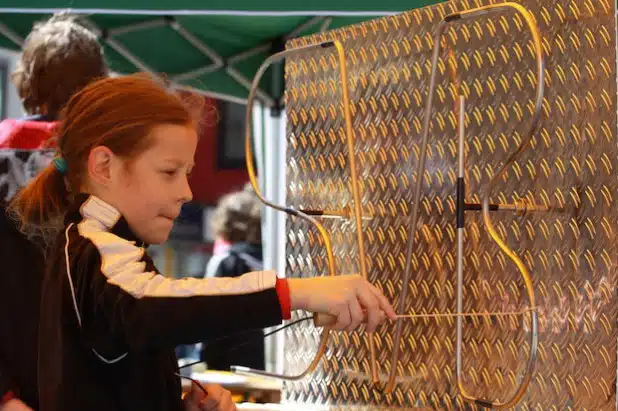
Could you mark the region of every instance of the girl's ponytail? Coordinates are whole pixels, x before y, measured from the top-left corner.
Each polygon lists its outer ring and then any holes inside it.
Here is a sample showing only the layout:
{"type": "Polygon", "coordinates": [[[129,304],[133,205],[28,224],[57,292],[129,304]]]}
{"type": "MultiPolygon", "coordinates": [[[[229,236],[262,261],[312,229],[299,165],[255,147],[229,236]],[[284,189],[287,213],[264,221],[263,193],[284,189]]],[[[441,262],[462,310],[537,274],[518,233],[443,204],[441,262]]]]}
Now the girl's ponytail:
{"type": "Polygon", "coordinates": [[[19,220],[21,231],[29,236],[42,235],[45,240],[49,232],[57,230],[59,221],[64,215],[69,204],[69,194],[65,182],[64,174],[57,165],[58,161],[54,160],[43,170],[24,188],[12,199],[10,206],[10,212],[19,220]]]}

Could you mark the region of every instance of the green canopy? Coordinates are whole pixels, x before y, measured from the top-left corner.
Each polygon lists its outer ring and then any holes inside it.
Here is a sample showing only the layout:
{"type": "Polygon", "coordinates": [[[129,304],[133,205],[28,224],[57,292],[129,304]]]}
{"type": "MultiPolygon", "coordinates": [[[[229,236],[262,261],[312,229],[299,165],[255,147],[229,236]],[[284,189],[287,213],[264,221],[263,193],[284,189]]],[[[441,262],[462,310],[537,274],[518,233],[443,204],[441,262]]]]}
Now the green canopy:
{"type": "MultiPolygon", "coordinates": [[[[67,10],[83,15],[84,22],[92,27],[102,39],[108,61],[113,71],[119,73],[142,71],[162,73],[179,85],[199,90],[215,97],[243,103],[248,93],[248,88],[256,70],[267,56],[282,49],[287,39],[348,25],[390,14],[439,2],[438,0],[383,0],[379,2],[314,0],[309,2],[273,0],[269,1],[241,0],[222,1],[172,0],[122,0],[3,0],[0,6],[0,47],[17,49],[36,21],[47,18],[53,12],[67,10]]],[[[264,76],[258,97],[268,106],[279,106],[283,90],[282,69],[264,76]]]]}

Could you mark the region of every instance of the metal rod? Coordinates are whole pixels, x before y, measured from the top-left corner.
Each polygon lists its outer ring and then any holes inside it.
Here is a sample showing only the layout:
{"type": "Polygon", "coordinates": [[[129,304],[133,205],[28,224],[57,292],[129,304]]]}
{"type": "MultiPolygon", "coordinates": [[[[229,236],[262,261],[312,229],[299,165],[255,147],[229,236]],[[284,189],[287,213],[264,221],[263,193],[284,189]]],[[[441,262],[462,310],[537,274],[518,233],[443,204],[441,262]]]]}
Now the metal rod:
{"type": "Polygon", "coordinates": [[[22,37],[2,22],[0,22],[0,34],[4,35],[6,37],[18,46],[22,48],[24,41],[25,41],[23,37],[22,37]]]}
{"type": "Polygon", "coordinates": [[[490,317],[513,316],[521,315],[537,311],[537,307],[530,307],[517,311],[495,312],[467,312],[447,313],[415,313],[400,315],[396,318],[420,319],[425,318],[457,318],[457,323],[461,322],[461,318],[490,317]]]}
{"type": "MultiPolygon", "coordinates": [[[[406,253],[406,260],[401,293],[397,311],[402,312],[405,307],[405,301],[407,296],[411,273],[411,265],[418,214],[426,156],[428,141],[429,129],[429,125],[431,118],[432,98],[434,93],[435,85],[436,69],[438,61],[440,39],[446,27],[446,21],[441,21],[437,27],[434,42],[434,48],[432,60],[432,69],[427,100],[424,114],[423,129],[419,158],[416,174],[417,179],[415,187],[410,231],[406,253]]],[[[397,322],[396,326],[389,379],[385,389],[387,393],[392,392],[395,384],[399,354],[401,337],[403,329],[403,322],[397,322]]]]}
{"type": "Polygon", "coordinates": [[[291,39],[296,37],[305,30],[320,23],[322,23],[325,18],[324,16],[314,16],[298,26],[292,31],[285,36],[285,39],[291,39]]]}
{"type": "MultiPolygon", "coordinates": [[[[532,307],[536,305],[533,281],[527,268],[521,259],[505,242],[500,236],[494,227],[489,212],[489,201],[490,195],[499,180],[529,144],[537,128],[540,119],[544,94],[544,61],[540,34],[534,18],[528,10],[519,4],[509,2],[501,5],[486,6],[480,11],[504,8],[512,8],[522,16],[526,22],[534,44],[537,69],[536,74],[536,93],[535,110],[527,133],[517,149],[507,160],[490,181],[483,196],[483,219],[487,230],[493,240],[500,248],[513,262],[520,272],[525,285],[528,299],[528,305],[532,307]]],[[[525,368],[518,386],[512,396],[502,402],[489,401],[467,394],[460,383],[459,385],[461,394],[467,399],[481,406],[501,409],[509,408],[518,403],[525,393],[533,374],[536,361],[538,345],[538,312],[532,311],[531,319],[530,343],[528,357],[525,368]]],[[[472,15],[473,11],[462,13],[462,19],[472,15]]],[[[458,377],[458,382],[462,379],[458,377]]]]}
{"type": "MultiPolygon", "coordinates": [[[[253,86],[251,82],[241,73],[236,69],[229,66],[225,68],[226,73],[242,86],[248,90],[250,90],[253,86]]],[[[260,100],[270,107],[274,107],[274,100],[267,94],[259,88],[259,84],[256,85],[256,93],[260,100]]]]}
{"type": "Polygon", "coordinates": [[[176,19],[172,19],[169,24],[171,28],[175,31],[188,42],[211,60],[216,65],[219,67],[223,66],[224,62],[223,58],[216,52],[193,34],[182,26],[176,19]]]}
{"type": "Polygon", "coordinates": [[[155,74],[153,70],[146,64],[133,54],[120,43],[116,40],[109,36],[104,36],[104,33],[95,23],[88,19],[82,19],[83,23],[99,37],[103,38],[103,41],[137,68],[142,71],[150,73],[155,74]]]}
{"type": "MultiPolygon", "coordinates": [[[[530,307],[517,311],[480,312],[458,312],[454,313],[446,312],[420,313],[412,313],[399,315],[395,316],[399,319],[418,319],[441,318],[456,318],[459,323],[461,318],[495,317],[512,316],[522,315],[537,310],[537,307],[530,307]]],[[[333,326],[337,321],[337,317],[330,315],[321,314],[313,318],[315,327],[320,327],[333,326]]],[[[364,322],[367,322],[367,314],[365,310],[364,315],[365,315],[364,322]]]]}
{"type": "MultiPolygon", "coordinates": [[[[512,211],[524,213],[531,212],[547,212],[549,211],[562,212],[566,211],[564,207],[558,207],[541,205],[533,204],[528,204],[524,202],[519,202],[512,204],[506,204],[498,203],[500,204],[489,203],[489,211],[512,211]]],[[[464,211],[482,211],[482,203],[464,203],[464,211]]]]}
{"type": "Polygon", "coordinates": [[[349,212],[344,210],[332,210],[324,211],[326,210],[303,209],[298,210],[308,215],[322,218],[345,219],[345,220],[349,219],[349,212]]]}
{"type": "MultiPolygon", "coordinates": [[[[348,154],[348,158],[353,199],[353,209],[357,239],[359,268],[361,276],[368,281],[368,276],[366,264],[363,230],[362,222],[363,218],[361,189],[359,184],[356,163],[356,157],[349,96],[345,55],[343,47],[340,42],[335,42],[335,47],[339,57],[339,62],[341,77],[341,86],[343,101],[344,116],[346,131],[348,154]]],[[[370,349],[370,359],[371,373],[375,384],[379,384],[379,373],[377,367],[374,333],[368,332],[369,345],[370,349]]]]}
{"type": "Polygon", "coordinates": [[[109,36],[116,36],[142,30],[151,29],[165,26],[167,23],[165,18],[158,18],[155,19],[137,23],[116,27],[108,30],[109,36]]]}
{"type": "MultiPolygon", "coordinates": [[[[258,69],[252,83],[249,88],[246,117],[245,141],[246,163],[250,182],[259,200],[265,205],[274,209],[302,219],[314,226],[323,240],[327,255],[328,275],[336,276],[336,266],[330,238],[327,231],[319,221],[311,216],[287,206],[273,203],[264,197],[260,189],[256,174],[252,151],[252,108],[254,104],[260,80],[270,65],[287,57],[326,47],[330,47],[335,44],[331,41],[286,50],[272,55],[265,60],[258,69]]],[[[231,367],[231,371],[244,374],[257,375],[291,381],[300,380],[316,369],[325,352],[330,332],[329,328],[323,328],[319,345],[313,360],[303,372],[295,375],[288,375],[236,366],[231,367]]]]}
{"type": "Polygon", "coordinates": [[[230,65],[233,65],[241,61],[245,60],[258,54],[268,52],[272,47],[272,43],[269,42],[255,47],[242,52],[228,58],[226,62],[230,65]]]}
{"type": "Polygon", "coordinates": [[[150,73],[154,73],[154,71],[147,65],[134,55],[126,48],[116,40],[111,38],[107,38],[103,40],[113,49],[134,65],[137,68],[142,71],[150,73]]]}
{"type": "Polygon", "coordinates": [[[188,91],[194,93],[208,97],[232,102],[237,104],[246,105],[247,100],[242,98],[236,97],[215,92],[209,90],[205,90],[199,89],[194,87],[173,82],[173,86],[175,89],[188,91]]]}
{"type": "MultiPolygon", "coordinates": [[[[248,100],[211,91],[199,89],[191,86],[180,84],[179,82],[203,75],[221,68],[213,64],[190,72],[192,76],[182,74],[171,78],[173,86],[178,89],[192,92],[218,99],[230,101],[239,104],[246,105],[248,100]]],[[[156,75],[151,68],[142,62],[119,43],[115,40],[111,39],[111,44],[109,39],[104,39],[104,41],[137,67],[139,69],[150,73],[156,75]]],[[[83,23],[98,37],[102,37],[103,32],[98,26],[88,19],[82,19],[83,23]]],[[[114,75],[124,75],[124,73],[111,73],[114,75]]]]}
{"type": "MultiPolygon", "coordinates": [[[[465,97],[461,94],[459,98],[458,115],[458,132],[458,149],[459,147],[458,156],[458,178],[465,178],[465,116],[465,97]]],[[[463,193],[465,199],[465,193],[463,193]]]]}
{"type": "MultiPolygon", "coordinates": [[[[462,341],[463,327],[461,315],[463,311],[463,253],[464,223],[463,210],[459,210],[458,215],[461,215],[461,221],[458,221],[457,234],[457,282],[456,301],[457,307],[456,336],[456,365],[457,375],[459,375],[462,367],[462,341]]],[[[462,192],[457,194],[463,197],[461,200],[465,199],[465,98],[462,94],[459,99],[458,148],[458,178],[462,192]]]]}
{"type": "MultiPolygon", "coordinates": [[[[132,16],[137,15],[160,16],[174,15],[191,16],[227,16],[256,17],[306,17],[307,15],[318,16],[351,17],[368,17],[375,18],[385,16],[389,16],[400,14],[406,10],[392,11],[385,11],[378,7],[376,10],[354,11],[341,10],[336,8],[328,10],[308,10],[304,8],[297,10],[282,11],[278,10],[240,10],[231,8],[229,9],[214,9],[206,7],[198,9],[142,9],[104,8],[70,8],[69,11],[74,14],[101,15],[128,15],[132,16]]],[[[67,11],[67,6],[63,7],[0,7],[0,13],[35,14],[50,14],[67,11]]]]}
{"type": "Polygon", "coordinates": [[[320,26],[319,32],[323,32],[327,31],[332,23],[333,20],[332,17],[327,17],[322,23],[320,26]]]}
{"type": "MultiPolygon", "coordinates": [[[[320,210],[313,210],[302,209],[298,210],[310,215],[324,219],[334,219],[350,221],[350,214],[349,210],[326,210],[328,211],[320,210]]],[[[367,215],[362,215],[362,220],[372,220],[374,217],[367,215]]]]}
{"type": "MultiPolygon", "coordinates": [[[[221,68],[224,65],[214,63],[183,73],[173,76],[173,80],[178,81],[186,81],[215,71],[221,68]]],[[[230,66],[247,59],[253,56],[267,51],[271,49],[272,45],[271,43],[264,44],[232,56],[226,59],[225,64],[230,66]]]]}
{"type": "Polygon", "coordinates": [[[177,82],[190,80],[199,77],[213,72],[219,70],[222,66],[214,63],[209,65],[189,71],[187,72],[172,76],[172,80],[177,82]]]}
{"type": "MultiPolygon", "coordinates": [[[[532,16],[527,9],[516,3],[508,2],[478,8],[448,15],[438,24],[435,34],[430,83],[424,120],[414,204],[412,210],[412,223],[407,252],[402,294],[399,304],[400,311],[404,306],[407,293],[407,287],[410,277],[411,257],[416,229],[421,187],[425,161],[432,102],[435,89],[435,81],[441,38],[447,24],[454,21],[477,16],[501,9],[512,8],[523,16],[532,35],[537,62],[537,85],[535,110],[528,133],[515,151],[507,160],[499,171],[490,181],[483,197],[483,218],[486,228],[492,239],[517,267],[524,281],[526,291],[530,306],[535,307],[535,298],[532,280],[526,267],[513,250],[509,248],[496,231],[491,221],[489,198],[491,192],[498,180],[512,164],[528,145],[536,129],[540,116],[544,91],[544,65],[540,35],[537,27],[532,16]]],[[[534,310],[531,314],[531,321],[530,344],[527,362],[521,379],[514,393],[505,402],[496,402],[478,398],[468,394],[464,388],[460,372],[458,372],[458,387],[462,396],[467,400],[474,402],[477,406],[500,409],[511,407],[519,401],[525,392],[531,378],[536,360],[538,344],[538,313],[534,310]]],[[[399,354],[399,348],[402,324],[397,322],[389,380],[386,390],[390,392],[394,387],[399,354]]]]}
{"type": "MultiPolygon", "coordinates": [[[[531,205],[521,202],[523,203],[506,204],[500,203],[496,204],[492,203],[488,206],[490,211],[499,212],[497,211],[505,212],[509,211],[522,213],[533,212],[547,212],[551,211],[558,212],[563,212],[566,210],[562,207],[557,207],[541,205],[531,205]]],[[[309,215],[324,218],[350,219],[350,214],[349,210],[330,210],[308,209],[298,209],[301,211],[309,215]]],[[[464,203],[463,208],[464,211],[482,211],[482,203],[464,203]]],[[[371,215],[363,215],[362,220],[371,220],[376,216],[392,215],[389,213],[378,212],[371,215]]],[[[402,216],[398,212],[396,216],[402,216]]]]}
{"type": "MultiPolygon", "coordinates": [[[[255,172],[253,161],[251,139],[252,135],[251,116],[251,108],[257,92],[260,79],[271,64],[288,56],[309,50],[320,48],[335,47],[338,56],[343,105],[343,110],[348,149],[348,159],[350,170],[354,203],[354,212],[358,245],[359,243],[360,267],[361,274],[366,280],[367,271],[364,259],[364,246],[362,228],[362,217],[361,196],[356,169],[354,142],[345,55],[343,47],[339,41],[328,41],[322,43],[286,50],[270,56],[259,68],[250,87],[246,120],[246,131],[245,140],[246,162],[250,181],[257,196],[264,204],[273,208],[304,219],[314,225],[323,239],[327,253],[329,269],[329,275],[336,275],[336,267],[330,239],[326,230],[316,219],[304,213],[286,206],[270,203],[261,193],[255,172]]],[[[232,371],[253,374],[287,380],[298,380],[314,370],[324,354],[328,338],[328,328],[325,328],[316,355],[311,363],[303,373],[292,376],[241,367],[231,367],[232,371]]],[[[377,383],[379,379],[373,337],[370,332],[371,362],[373,380],[377,383]]]]}

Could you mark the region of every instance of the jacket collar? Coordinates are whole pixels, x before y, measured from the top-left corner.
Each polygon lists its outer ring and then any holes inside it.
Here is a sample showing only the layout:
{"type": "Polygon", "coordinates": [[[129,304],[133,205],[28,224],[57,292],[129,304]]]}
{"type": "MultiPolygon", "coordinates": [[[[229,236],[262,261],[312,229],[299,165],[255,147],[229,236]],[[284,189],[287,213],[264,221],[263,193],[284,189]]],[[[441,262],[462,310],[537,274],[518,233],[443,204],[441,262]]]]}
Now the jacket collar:
{"type": "Polygon", "coordinates": [[[96,221],[103,226],[105,230],[129,241],[133,241],[142,245],[144,245],[142,240],[137,237],[130,227],[126,220],[117,209],[103,200],[96,196],[82,193],[76,195],[72,204],[66,216],[65,225],[72,223],[76,224],[87,219],[96,221]]]}

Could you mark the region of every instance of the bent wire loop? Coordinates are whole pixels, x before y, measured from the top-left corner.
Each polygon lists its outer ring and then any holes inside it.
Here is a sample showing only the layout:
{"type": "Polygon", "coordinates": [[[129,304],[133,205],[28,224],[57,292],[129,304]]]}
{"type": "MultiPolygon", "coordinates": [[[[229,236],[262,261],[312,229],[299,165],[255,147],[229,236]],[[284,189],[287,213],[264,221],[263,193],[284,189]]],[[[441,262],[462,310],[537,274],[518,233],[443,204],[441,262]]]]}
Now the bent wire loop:
{"type": "MultiPolygon", "coordinates": [[[[321,223],[310,214],[324,216],[331,215],[322,211],[302,211],[283,205],[275,204],[266,199],[260,190],[255,170],[252,152],[252,108],[261,78],[270,65],[287,57],[318,49],[334,47],[338,57],[342,97],[342,107],[345,123],[345,131],[347,143],[350,174],[353,199],[353,213],[359,250],[359,269],[362,277],[367,279],[367,272],[362,231],[362,213],[360,188],[357,177],[351,114],[345,55],[343,47],[339,41],[328,41],[290,49],[274,54],[266,59],[259,68],[253,80],[247,102],[245,141],[246,163],[251,184],[259,200],[265,205],[292,216],[301,218],[315,227],[323,240],[327,255],[328,263],[328,275],[335,276],[336,272],[335,262],[331,242],[327,231],[321,223]]],[[[295,375],[287,375],[240,367],[232,367],[233,371],[287,380],[298,380],[315,370],[325,352],[329,336],[329,328],[324,326],[318,349],[311,363],[302,373],[295,375]]],[[[371,357],[371,368],[374,381],[377,381],[378,375],[373,334],[371,332],[369,336],[371,357]]]]}
{"type": "MultiPolygon", "coordinates": [[[[429,90],[426,102],[416,184],[411,215],[411,231],[408,243],[402,289],[397,311],[401,313],[404,309],[411,272],[411,263],[417,226],[422,184],[425,168],[431,112],[435,86],[441,38],[450,23],[506,9],[513,9],[523,16],[531,33],[537,62],[535,107],[528,131],[517,148],[490,181],[484,191],[481,205],[466,205],[463,201],[464,194],[462,185],[458,214],[467,209],[481,209],[485,226],[491,238],[516,266],[524,282],[530,308],[520,313],[530,313],[531,321],[530,344],[527,363],[518,386],[513,394],[501,403],[473,397],[464,389],[461,366],[462,330],[461,318],[467,315],[462,312],[462,302],[463,218],[458,226],[458,268],[457,317],[457,378],[458,388],[463,398],[483,407],[494,408],[508,408],[516,404],[524,394],[530,382],[537,356],[538,340],[538,314],[536,310],[533,283],[527,268],[514,251],[510,249],[496,231],[489,214],[489,210],[520,210],[521,206],[489,204],[490,195],[498,181],[529,144],[537,128],[540,117],[544,92],[544,64],[539,31],[530,12],[517,3],[506,2],[446,15],[438,25],[435,32],[429,90]]],[[[271,56],[260,66],[252,83],[247,106],[245,145],[247,167],[251,183],[260,201],[267,206],[305,220],[315,227],[322,237],[327,254],[329,275],[336,275],[332,246],[326,228],[313,216],[330,217],[344,217],[346,215],[334,212],[330,213],[319,210],[297,210],[287,206],[275,204],[265,199],[259,188],[253,161],[251,138],[251,111],[260,79],[270,65],[286,57],[321,48],[335,47],[338,55],[342,89],[343,110],[348,148],[348,157],[354,202],[353,207],[359,254],[359,268],[363,277],[367,278],[362,231],[362,209],[360,189],[357,178],[345,57],[342,45],[336,41],[329,41],[286,50],[271,56]]],[[[315,370],[325,351],[330,329],[324,328],[316,355],[310,365],[301,373],[293,376],[240,367],[233,367],[234,371],[259,375],[286,380],[298,380],[315,370]]],[[[389,378],[384,390],[391,393],[394,388],[400,352],[400,343],[402,332],[402,324],[399,320],[396,326],[389,378]]],[[[459,160],[459,177],[463,179],[463,97],[460,101],[459,160]]],[[[374,385],[379,383],[373,335],[370,335],[371,369],[374,385]]],[[[399,318],[424,317],[416,314],[403,315],[399,318]]],[[[435,317],[453,315],[435,313],[435,317]]],[[[546,211],[541,206],[535,211],[546,211]]],[[[498,315],[501,313],[490,313],[486,315],[498,315]]]]}
{"type": "MultiPolygon", "coordinates": [[[[448,15],[438,24],[435,32],[431,75],[424,116],[423,130],[412,211],[411,228],[406,255],[406,263],[398,309],[399,313],[404,309],[411,272],[411,260],[417,226],[420,200],[427,149],[432,103],[435,89],[436,75],[441,39],[449,23],[475,17],[492,12],[511,8],[523,16],[531,33],[535,51],[537,65],[536,80],[536,97],[534,113],[528,131],[520,144],[490,181],[483,194],[482,203],[482,212],[484,224],[491,238],[516,266],[524,282],[530,308],[531,322],[530,343],[527,362],[521,379],[514,393],[502,403],[474,397],[465,390],[463,382],[461,364],[462,332],[462,257],[463,239],[462,226],[458,231],[458,279],[457,302],[457,380],[458,388],[463,398],[483,407],[500,409],[511,407],[517,403],[524,394],[530,382],[537,356],[538,340],[538,313],[535,308],[535,297],[532,279],[525,265],[515,252],[509,248],[495,229],[489,213],[490,209],[489,198],[498,181],[504,173],[515,161],[529,144],[537,128],[540,117],[544,92],[544,65],[541,42],[539,31],[530,12],[519,4],[510,2],[481,7],[448,15]]],[[[393,391],[399,358],[402,324],[399,320],[396,326],[389,379],[386,388],[387,392],[393,391]]],[[[460,105],[460,114],[459,173],[463,178],[463,127],[462,123],[463,111],[463,100],[460,105]]]]}

